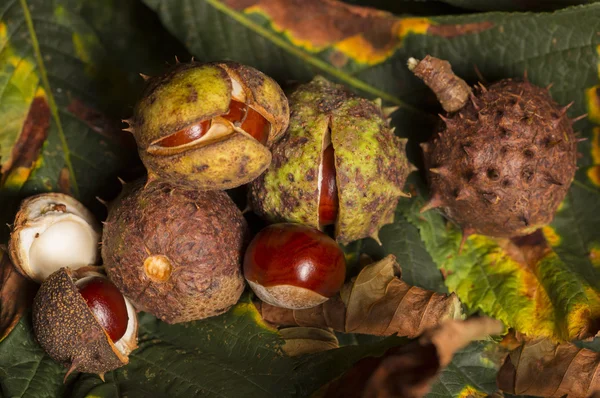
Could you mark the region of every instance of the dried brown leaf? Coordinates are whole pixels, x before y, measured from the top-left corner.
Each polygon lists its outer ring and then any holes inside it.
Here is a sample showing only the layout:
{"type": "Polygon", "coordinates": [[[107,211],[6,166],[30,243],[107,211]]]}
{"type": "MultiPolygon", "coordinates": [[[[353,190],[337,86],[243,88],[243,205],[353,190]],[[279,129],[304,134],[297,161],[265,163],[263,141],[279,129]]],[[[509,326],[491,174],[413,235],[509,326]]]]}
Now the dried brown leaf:
{"type": "Polygon", "coordinates": [[[490,318],[476,318],[465,321],[450,320],[426,332],[418,339],[407,345],[390,349],[381,358],[366,358],[360,361],[349,371],[343,376],[329,385],[325,391],[324,397],[401,397],[406,398],[421,397],[428,393],[431,384],[440,370],[447,366],[455,352],[463,348],[472,341],[484,338],[492,334],[500,334],[504,328],[501,322],[490,318]]]}
{"type": "Polygon", "coordinates": [[[336,336],[331,329],[326,329],[307,327],[290,327],[279,331],[285,342],[282,348],[288,356],[294,356],[308,354],[339,348],[339,343],[336,336]]]}
{"type": "Polygon", "coordinates": [[[469,99],[469,95],[473,92],[467,83],[453,73],[450,63],[446,61],[427,55],[424,59],[419,61],[412,58],[408,61],[409,67],[417,77],[419,77],[435,94],[445,111],[450,112],[454,112],[463,108],[469,99]]]}
{"type": "Polygon", "coordinates": [[[549,397],[559,397],[568,396],[569,398],[588,397],[600,391],[600,354],[591,350],[580,348],[570,343],[556,344],[547,339],[539,339],[534,341],[528,342],[510,352],[499,372],[497,377],[498,387],[505,392],[518,395],[522,394],[549,397]]]}
{"type": "Polygon", "coordinates": [[[257,303],[257,307],[265,320],[273,324],[283,326],[301,326],[325,328],[329,327],[337,331],[385,336],[395,334],[401,336],[416,337],[427,329],[438,325],[446,319],[457,319],[462,317],[460,302],[454,294],[448,295],[440,294],[417,287],[411,286],[395,275],[398,265],[394,256],[390,255],[382,260],[364,268],[354,281],[349,282],[342,291],[341,295],[333,298],[321,305],[314,308],[302,310],[290,310],[274,307],[265,303],[257,303]]]}
{"type": "Polygon", "coordinates": [[[38,285],[18,273],[9,258],[6,252],[0,250],[0,342],[9,334],[19,321],[21,317],[31,305],[36,292],[37,292],[38,285]]]}

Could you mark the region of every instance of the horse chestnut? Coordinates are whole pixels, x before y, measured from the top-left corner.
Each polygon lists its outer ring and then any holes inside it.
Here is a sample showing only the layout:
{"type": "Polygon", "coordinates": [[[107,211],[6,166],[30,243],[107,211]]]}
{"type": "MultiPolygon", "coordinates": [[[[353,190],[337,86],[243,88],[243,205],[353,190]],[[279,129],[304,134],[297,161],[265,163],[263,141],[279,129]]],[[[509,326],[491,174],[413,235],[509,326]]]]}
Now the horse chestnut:
{"type": "Polygon", "coordinates": [[[232,62],[217,62],[205,64],[193,62],[178,64],[161,75],[149,78],[142,96],[135,108],[133,117],[125,121],[130,125],[126,130],[131,132],[136,140],[140,157],[147,169],[150,181],[159,179],[175,185],[202,190],[218,190],[234,188],[257,178],[271,163],[270,147],[283,136],[288,124],[289,110],[287,99],[278,84],[272,79],[254,68],[232,62]]]}
{"type": "Polygon", "coordinates": [[[114,284],[106,278],[100,277],[93,277],[79,280],[76,283],[77,288],[96,318],[100,324],[108,334],[112,341],[117,341],[125,334],[127,327],[129,318],[127,312],[127,308],[124,297],[114,284]]]}
{"type": "Polygon", "coordinates": [[[332,144],[329,144],[323,153],[323,158],[321,168],[320,194],[319,205],[319,222],[321,226],[334,224],[337,218],[339,203],[336,180],[334,151],[332,144]]]}
{"type": "Polygon", "coordinates": [[[244,275],[253,290],[262,301],[275,306],[290,309],[302,309],[314,307],[326,301],[340,291],[345,279],[345,260],[343,252],[334,240],[317,229],[298,224],[282,223],[272,225],[259,232],[249,245],[244,258],[244,275]]]}
{"type": "Polygon", "coordinates": [[[65,377],[74,372],[95,373],[101,375],[125,365],[129,362],[128,356],[137,346],[137,319],[134,307],[103,274],[97,272],[97,267],[82,267],[75,269],[63,267],[46,278],[40,287],[33,302],[32,315],[33,331],[38,342],[49,357],[69,368],[65,377]]]}
{"type": "Polygon", "coordinates": [[[301,85],[289,95],[290,115],[289,126],[285,135],[271,146],[272,161],[266,171],[249,184],[250,207],[261,217],[272,223],[281,222],[294,222],[318,228],[333,224],[335,240],[343,245],[369,236],[378,241],[379,230],[382,226],[393,222],[396,208],[400,197],[407,196],[402,190],[409,172],[414,168],[408,162],[405,150],[406,140],[395,136],[386,118],[391,112],[390,108],[382,109],[380,101],[372,101],[355,96],[342,86],[332,83],[321,77],[315,77],[311,83],[301,85]]]}
{"type": "Polygon", "coordinates": [[[150,313],[168,323],[188,322],[222,314],[236,304],[242,293],[245,285],[241,270],[242,259],[247,240],[247,225],[241,212],[226,193],[218,190],[206,191],[176,186],[158,181],[147,183],[142,179],[125,185],[122,194],[110,204],[103,232],[102,257],[108,277],[138,310],[150,313]]]}

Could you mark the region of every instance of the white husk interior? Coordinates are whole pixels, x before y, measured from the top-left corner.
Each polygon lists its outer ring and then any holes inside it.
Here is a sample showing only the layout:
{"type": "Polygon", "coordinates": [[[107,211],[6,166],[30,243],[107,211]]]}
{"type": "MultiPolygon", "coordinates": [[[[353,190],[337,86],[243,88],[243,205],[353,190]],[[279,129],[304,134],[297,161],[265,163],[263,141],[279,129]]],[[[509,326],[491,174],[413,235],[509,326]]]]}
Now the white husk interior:
{"type": "Polygon", "coordinates": [[[127,311],[129,319],[127,328],[125,334],[118,341],[114,343],[117,348],[124,356],[128,356],[131,351],[137,347],[137,332],[136,334],[137,326],[137,318],[135,310],[132,304],[124,297],[127,308],[127,311]]]}
{"type": "Polygon", "coordinates": [[[245,93],[240,83],[235,79],[230,76],[230,77],[232,84],[232,98],[240,102],[245,102],[246,98],[246,97],[245,93]]]}
{"type": "Polygon", "coordinates": [[[47,197],[42,197],[30,202],[27,208],[22,210],[27,212],[25,222],[16,228],[18,231],[16,252],[21,270],[34,280],[41,282],[54,272],[63,267],[69,267],[73,269],[96,263],[98,259],[98,244],[101,237],[95,221],[90,212],[74,199],[66,195],[51,194],[47,197]],[[65,211],[51,210],[53,205],[65,205],[65,211]]]}
{"type": "Polygon", "coordinates": [[[207,132],[207,133],[197,140],[189,144],[196,144],[200,142],[209,141],[214,141],[223,137],[230,135],[233,131],[232,124],[225,119],[218,117],[213,118],[211,126],[207,132]]]}
{"type": "Polygon", "coordinates": [[[234,132],[232,123],[225,119],[218,116],[212,119],[211,124],[208,131],[198,139],[179,146],[171,147],[163,147],[159,145],[152,144],[148,149],[148,152],[159,155],[169,155],[175,153],[179,153],[186,149],[206,145],[211,142],[216,141],[228,136],[234,132]]]}

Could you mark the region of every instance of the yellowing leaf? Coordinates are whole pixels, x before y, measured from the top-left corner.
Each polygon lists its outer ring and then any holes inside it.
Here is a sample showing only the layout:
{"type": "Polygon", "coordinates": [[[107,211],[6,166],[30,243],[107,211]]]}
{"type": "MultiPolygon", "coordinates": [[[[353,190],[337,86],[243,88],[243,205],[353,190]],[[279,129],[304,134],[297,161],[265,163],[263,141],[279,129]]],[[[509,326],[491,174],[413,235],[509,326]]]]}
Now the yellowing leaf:
{"type": "MultiPolygon", "coordinates": [[[[451,292],[455,292],[470,311],[482,310],[485,314],[501,320],[507,325],[530,337],[542,336],[557,340],[568,340],[596,335],[600,316],[600,299],[596,286],[590,284],[584,274],[576,272],[549,247],[541,231],[523,239],[498,239],[477,235],[470,236],[460,254],[458,250],[462,236],[456,227],[446,222],[440,214],[432,210],[420,215],[418,210],[424,202],[422,198],[414,198],[412,203],[401,204],[402,212],[412,224],[418,227],[425,245],[445,277],[445,283],[451,292]]],[[[547,228],[544,232],[552,238],[554,230],[547,228]]],[[[555,236],[553,243],[558,244],[561,238],[555,236]]]]}

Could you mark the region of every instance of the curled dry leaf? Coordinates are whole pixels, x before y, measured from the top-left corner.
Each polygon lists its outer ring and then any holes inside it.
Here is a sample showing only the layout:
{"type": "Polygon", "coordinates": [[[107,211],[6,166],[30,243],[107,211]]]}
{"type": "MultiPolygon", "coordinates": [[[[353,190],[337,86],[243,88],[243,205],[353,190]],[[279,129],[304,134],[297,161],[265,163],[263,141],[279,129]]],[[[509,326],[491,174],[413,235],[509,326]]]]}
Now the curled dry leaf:
{"type": "Polygon", "coordinates": [[[414,58],[408,60],[408,68],[427,85],[435,94],[445,111],[450,112],[454,112],[463,108],[466,104],[472,91],[468,84],[453,73],[449,62],[427,55],[424,59],[419,61],[414,58]]]}
{"type": "Polygon", "coordinates": [[[0,250],[0,342],[9,334],[19,321],[24,312],[30,307],[38,287],[35,283],[19,274],[10,260],[6,252],[0,250]]]}
{"type": "Polygon", "coordinates": [[[332,349],[339,348],[339,343],[337,338],[331,329],[325,329],[309,327],[292,327],[282,329],[279,331],[285,342],[282,348],[288,356],[295,356],[314,353],[332,349]]]}
{"type": "Polygon", "coordinates": [[[399,267],[394,256],[390,255],[379,262],[366,266],[354,280],[346,284],[339,295],[316,307],[303,310],[290,310],[279,308],[258,301],[256,305],[265,321],[276,325],[330,328],[347,333],[358,333],[385,336],[395,334],[401,336],[416,337],[425,330],[438,325],[446,319],[457,319],[462,317],[461,304],[455,295],[440,294],[417,287],[409,285],[396,275],[399,271],[399,267]]]}
{"type": "Polygon", "coordinates": [[[464,321],[451,320],[427,331],[418,339],[407,345],[390,349],[381,358],[366,358],[360,361],[349,371],[343,376],[329,385],[325,391],[324,397],[376,397],[380,398],[389,397],[401,397],[405,398],[422,397],[429,391],[430,385],[440,370],[449,364],[455,352],[465,347],[472,341],[482,339],[490,335],[502,333],[504,329],[502,322],[489,318],[475,318],[464,321]]]}
{"type": "Polygon", "coordinates": [[[587,349],[578,347],[571,343],[556,344],[547,339],[539,339],[524,344],[510,352],[500,370],[497,379],[498,387],[508,393],[521,395],[522,394],[549,397],[567,397],[572,398],[596,396],[600,390],[600,353],[587,349]]]}

